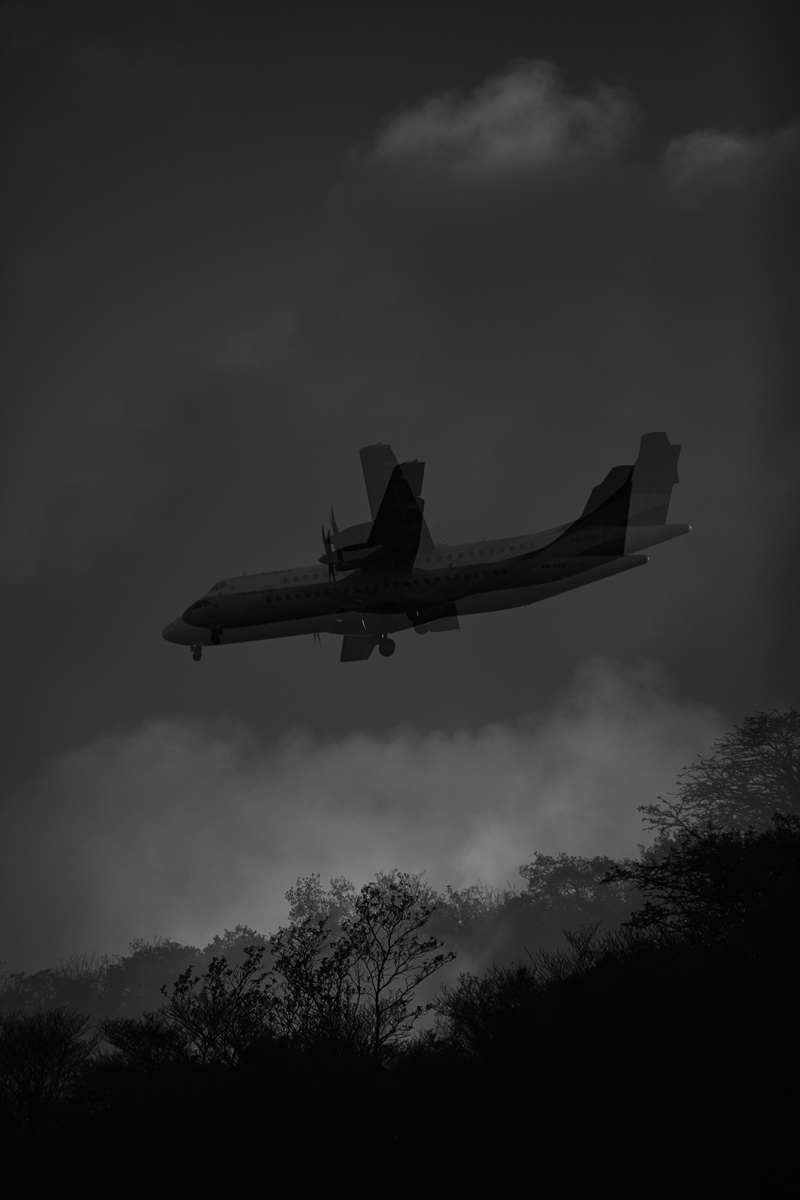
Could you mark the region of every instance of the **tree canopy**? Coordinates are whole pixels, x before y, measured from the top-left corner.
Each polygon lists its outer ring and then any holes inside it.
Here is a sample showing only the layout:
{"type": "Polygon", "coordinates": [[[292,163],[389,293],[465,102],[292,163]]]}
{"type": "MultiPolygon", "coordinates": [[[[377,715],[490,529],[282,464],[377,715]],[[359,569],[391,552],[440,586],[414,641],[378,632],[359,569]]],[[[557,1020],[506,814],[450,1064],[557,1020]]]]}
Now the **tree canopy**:
{"type": "Polygon", "coordinates": [[[698,759],[680,774],[677,792],[658,798],[657,803],[640,807],[646,828],[656,831],[660,839],[668,840],[687,831],[708,825],[724,828],[767,829],[775,812],[800,815],[800,712],[791,707],[783,711],[775,709],[758,712],[715,742],[712,754],[698,759]]]}

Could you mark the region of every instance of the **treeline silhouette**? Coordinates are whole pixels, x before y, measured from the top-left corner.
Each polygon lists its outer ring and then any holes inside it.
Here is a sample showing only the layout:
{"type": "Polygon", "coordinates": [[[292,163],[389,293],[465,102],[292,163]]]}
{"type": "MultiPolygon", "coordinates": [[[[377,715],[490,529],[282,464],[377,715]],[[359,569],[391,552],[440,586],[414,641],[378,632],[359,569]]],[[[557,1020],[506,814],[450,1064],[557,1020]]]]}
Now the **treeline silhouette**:
{"type": "Polygon", "coordinates": [[[440,1165],[464,1175],[487,1152],[527,1174],[560,1163],[561,1176],[597,1178],[659,1162],[659,1172],[744,1184],[749,1172],[762,1188],[770,1170],[787,1169],[795,1136],[798,1053],[794,963],[800,886],[800,714],[793,709],[756,714],[679,777],[678,793],[643,810],[658,835],[654,846],[627,862],[538,854],[522,869],[525,890],[476,887],[436,894],[419,875],[388,871],[358,890],[346,880],[301,879],[288,893],[289,923],[268,939],[241,925],[200,950],[163,939],[133,943],[130,955],[116,960],[77,958],[49,971],[7,978],[0,1017],[0,1116],[20,1147],[123,1160],[133,1144],[166,1156],[171,1148],[212,1144],[221,1161],[245,1148],[274,1146],[287,1162],[301,1163],[305,1181],[337,1179],[341,1170],[387,1170],[412,1183],[440,1165]],[[455,957],[466,958],[472,969],[453,974],[455,957]]]}

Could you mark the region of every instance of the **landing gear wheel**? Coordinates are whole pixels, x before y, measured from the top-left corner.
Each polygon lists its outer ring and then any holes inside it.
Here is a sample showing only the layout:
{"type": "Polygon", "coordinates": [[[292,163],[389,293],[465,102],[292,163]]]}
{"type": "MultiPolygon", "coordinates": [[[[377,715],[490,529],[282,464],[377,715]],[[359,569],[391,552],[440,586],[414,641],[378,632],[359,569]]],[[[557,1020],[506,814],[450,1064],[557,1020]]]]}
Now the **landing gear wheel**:
{"type": "Polygon", "coordinates": [[[200,662],[202,655],[202,646],[198,645],[194,645],[191,647],[192,651],[192,657],[195,662],[200,662]]]}
{"type": "Polygon", "coordinates": [[[221,641],[222,630],[218,629],[214,629],[211,633],[211,641],[213,645],[219,645],[221,641]]]}
{"type": "Polygon", "coordinates": [[[394,652],[396,648],[396,643],[391,638],[383,637],[378,646],[379,653],[384,657],[390,657],[394,652]]]}

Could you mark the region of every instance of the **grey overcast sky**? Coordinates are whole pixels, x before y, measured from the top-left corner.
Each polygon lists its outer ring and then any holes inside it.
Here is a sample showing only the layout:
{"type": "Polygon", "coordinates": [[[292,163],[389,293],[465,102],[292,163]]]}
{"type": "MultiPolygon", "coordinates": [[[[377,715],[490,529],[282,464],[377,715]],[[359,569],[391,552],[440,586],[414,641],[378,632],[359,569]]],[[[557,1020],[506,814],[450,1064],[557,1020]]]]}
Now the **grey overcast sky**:
{"type": "Polygon", "coordinates": [[[30,970],[77,951],[123,952],[131,937],[161,934],[202,942],[240,920],[269,931],[285,918],[284,890],[310,871],[364,881],[383,867],[425,871],[434,885],[511,881],[536,850],[626,855],[644,838],[636,807],[672,787],[678,769],[755,709],[798,702],[798,244],[800,113],[786,6],[755,3],[358,4],[267,5],[246,0],[66,1],[1,4],[4,198],[2,499],[4,758],[1,961],[30,970]],[[426,464],[426,511],[435,534],[453,541],[533,531],[573,517],[612,464],[633,461],[641,432],[662,429],[684,446],[671,516],[694,525],[691,536],[652,550],[649,567],[532,608],[470,619],[457,634],[400,637],[394,658],[340,666],[335,639],[290,639],[207,653],[200,665],[159,633],[188,603],[224,575],[314,561],[331,500],[342,524],[367,517],[357,449],[379,440],[426,464]]]}

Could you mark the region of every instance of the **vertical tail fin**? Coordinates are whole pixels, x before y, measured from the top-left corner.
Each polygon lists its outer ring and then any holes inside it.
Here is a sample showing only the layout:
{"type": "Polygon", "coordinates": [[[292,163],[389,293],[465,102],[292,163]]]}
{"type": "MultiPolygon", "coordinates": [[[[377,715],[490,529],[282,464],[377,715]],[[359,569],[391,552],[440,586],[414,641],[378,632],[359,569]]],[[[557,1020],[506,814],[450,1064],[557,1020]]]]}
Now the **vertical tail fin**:
{"type": "Polygon", "coordinates": [[[629,525],[662,525],[666,523],[673,485],[679,482],[677,465],[681,450],[681,445],[671,445],[666,434],[662,432],[644,434],[641,439],[639,455],[633,471],[629,525]]]}
{"type": "Polygon", "coordinates": [[[634,466],[618,466],[611,469],[603,481],[593,489],[579,520],[596,515],[608,524],[656,525],[666,523],[672,488],[678,481],[677,464],[681,449],[681,445],[671,445],[665,432],[655,432],[641,436],[639,455],[634,466]],[[630,483],[627,507],[625,487],[630,474],[630,483]]]}
{"type": "Polygon", "coordinates": [[[663,535],[654,537],[653,526],[665,526],[673,485],[678,482],[677,465],[681,445],[671,445],[665,432],[644,434],[641,439],[639,455],[634,465],[621,465],[612,468],[601,483],[592,490],[580,517],[561,534],[547,549],[550,554],[556,550],[592,556],[608,556],[621,555],[631,551],[635,544],[649,545],[678,534],[674,530],[685,532],[687,527],[669,527],[673,532],[663,531],[663,535]],[[632,526],[650,529],[647,541],[642,541],[645,529],[636,537],[628,531],[632,526]]]}

